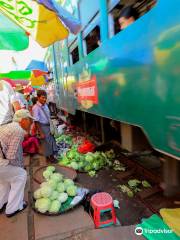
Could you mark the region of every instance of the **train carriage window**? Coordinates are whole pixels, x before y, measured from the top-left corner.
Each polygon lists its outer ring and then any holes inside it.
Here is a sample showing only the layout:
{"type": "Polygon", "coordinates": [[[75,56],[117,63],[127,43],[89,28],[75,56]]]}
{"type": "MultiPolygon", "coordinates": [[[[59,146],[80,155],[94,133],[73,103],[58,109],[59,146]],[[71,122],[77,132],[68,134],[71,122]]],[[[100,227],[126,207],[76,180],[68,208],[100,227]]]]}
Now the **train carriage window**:
{"type": "Polygon", "coordinates": [[[77,44],[77,40],[74,42],[73,42],[69,48],[70,60],[70,64],[72,65],[79,61],[79,50],[77,44]]]}
{"type": "Polygon", "coordinates": [[[84,40],[86,47],[86,54],[88,54],[100,46],[100,27],[98,26],[96,26],[86,37],[84,40]]]}
{"type": "Polygon", "coordinates": [[[130,24],[135,21],[146,13],[156,4],[157,0],[123,0],[119,1],[115,0],[107,0],[108,2],[109,25],[109,36],[110,38],[122,30],[130,24]],[[123,18],[119,19],[122,14],[123,18]],[[127,20],[128,17],[128,22],[127,20]]]}
{"type": "Polygon", "coordinates": [[[88,54],[100,46],[100,15],[98,11],[91,19],[87,26],[84,28],[82,33],[83,41],[84,55],[86,55],[88,54]]]}

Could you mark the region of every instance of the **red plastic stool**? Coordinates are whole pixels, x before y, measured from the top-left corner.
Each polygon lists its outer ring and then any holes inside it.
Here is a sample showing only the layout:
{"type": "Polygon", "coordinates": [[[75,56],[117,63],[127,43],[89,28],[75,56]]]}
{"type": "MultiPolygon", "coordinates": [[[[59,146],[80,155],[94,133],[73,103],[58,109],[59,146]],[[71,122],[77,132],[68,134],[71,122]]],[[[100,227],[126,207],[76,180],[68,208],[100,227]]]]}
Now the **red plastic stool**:
{"type": "Polygon", "coordinates": [[[91,211],[92,209],[91,215],[94,221],[96,229],[97,228],[109,226],[113,224],[116,224],[116,216],[112,198],[111,195],[105,192],[100,192],[102,193],[97,193],[92,196],[91,199],[90,204],[91,202],[91,211]],[[107,220],[103,220],[103,215],[106,215],[106,218],[108,215],[108,219],[107,220]]]}

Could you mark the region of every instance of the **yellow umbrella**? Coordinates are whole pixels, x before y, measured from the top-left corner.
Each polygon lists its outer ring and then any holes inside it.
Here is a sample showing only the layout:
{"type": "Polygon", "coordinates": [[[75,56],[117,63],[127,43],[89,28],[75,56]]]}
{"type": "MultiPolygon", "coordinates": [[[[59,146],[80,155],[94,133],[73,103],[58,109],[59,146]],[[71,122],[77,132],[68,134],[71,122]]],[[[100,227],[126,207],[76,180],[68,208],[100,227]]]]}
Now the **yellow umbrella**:
{"type": "Polygon", "coordinates": [[[46,82],[45,77],[43,76],[35,77],[33,73],[32,72],[30,80],[31,82],[31,86],[33,87],[37,86],[41,86],[45,84],[46,82]]]}
{"type": "Polygon", "coordinates": [[[57,41],[64,39],[68,37],[69,31],[61,21],[56,13],[48,9],[43,5],[31,0],[22,1],[14,0],[8,1],[10,0],[0,0],[0,11],[6,16],[17,24],[21,27],[35,39],[42,47],[46,47],[52,44],[57,41]]]}

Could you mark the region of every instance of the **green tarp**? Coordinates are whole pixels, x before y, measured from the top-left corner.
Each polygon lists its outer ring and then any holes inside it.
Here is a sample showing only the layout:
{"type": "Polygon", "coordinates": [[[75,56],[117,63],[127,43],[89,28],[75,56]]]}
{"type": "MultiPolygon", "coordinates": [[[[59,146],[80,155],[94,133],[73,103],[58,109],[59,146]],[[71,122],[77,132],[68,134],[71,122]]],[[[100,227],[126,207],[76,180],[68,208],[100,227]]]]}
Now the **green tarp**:
{"type": "Polygon", "coordinates": [[[159,216],[154,214],[149,218],[145,220],[140,224],[137,225],[138,228],[142,228],[142,234],[146,239],[151,240],[180,240],[180,236],[179,238],[173,231],[173,230],[168,227],[159,216]]]}
{"type": "Polygon", "coordinates": [[[31,71],[25,70],[21,71],[12,71],[8,73],[0,73],[0,78],[4,78],[2,77],[6,78],[15,79],[20,79],[18,80],[22,79],[25,80],[25,79],[29,80],[31,76],[31,71]]]}
{"type": "Polygon", "coordinates": [[[23,50],[27,48],[29,44],[29,39],[24,30],[21,29],[21,28],[11,21],[6,17],[4,15],[0,14],[0,50],[12,50],[19,51],[23,50]]]}

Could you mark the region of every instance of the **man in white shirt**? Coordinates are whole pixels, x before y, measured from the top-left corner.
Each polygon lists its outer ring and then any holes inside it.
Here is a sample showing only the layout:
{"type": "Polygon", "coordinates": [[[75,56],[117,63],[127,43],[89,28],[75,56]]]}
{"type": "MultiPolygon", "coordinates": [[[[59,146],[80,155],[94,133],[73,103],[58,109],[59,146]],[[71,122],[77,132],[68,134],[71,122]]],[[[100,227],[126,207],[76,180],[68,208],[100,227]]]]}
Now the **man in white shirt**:
{"type": "Polygon", "coordinates": [[[27,207],[27,202],[23,201],[24,197],[24,190],[26,182],[27,177],[27,173],[23,168],[23,159],[22,142],[24,138],[25,131],[29,132],[32,122],[32,117],[29,111],[24,109],[16,111],[14,115],[13,122],[6,124],[0,126],[0,211],[2,211],[5,204],[6,206],[6,217],[12,217],[17,213],[23,210],[27,207]]]}
{"type": "Polygon", "coordinates": [[[23,86],[20,84],[16,84],[15,93],[16,101],[17,99],[21,107],[21,109],[26,109],[27,107],[27,102],[23,93],[24,91],[23,86]]]}
{"type": "Polygon", "coordinates": [[[14,113],[14,111],[16,111],[20,109],[21,108],[19,103],[15,96],[15,93],[13,89],[10,84],[5,81],[0,79],[0,125],[6,124],[12,121],[14,113]]]}

